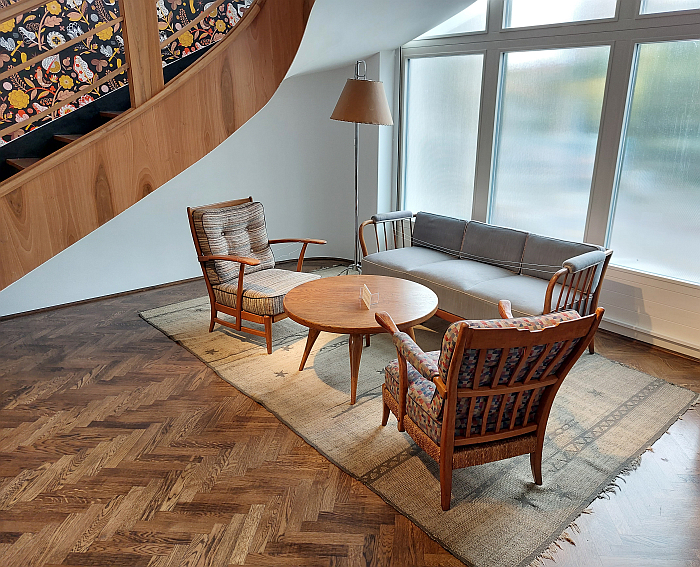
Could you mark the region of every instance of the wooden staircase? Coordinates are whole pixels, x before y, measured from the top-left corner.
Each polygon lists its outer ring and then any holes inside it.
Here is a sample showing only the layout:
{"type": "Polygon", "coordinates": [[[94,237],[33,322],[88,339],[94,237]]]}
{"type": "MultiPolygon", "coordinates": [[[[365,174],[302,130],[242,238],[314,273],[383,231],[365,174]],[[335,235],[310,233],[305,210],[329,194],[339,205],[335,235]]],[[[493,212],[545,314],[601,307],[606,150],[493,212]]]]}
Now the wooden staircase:
{"type": "MultiPolygon", "coordinates": [[[[10,156],[8,165],[20,171],[0,183],[0,289],[4,288],[140,200],[210,152],[265,105],[284,78],[301,41],[312,4],[311,0],[255,0],[235,27],[203,56],[168,83],[164,84],[156,17],[141,0],[121,0],[120,6],[124,21],[131,107],[123,112],[103,110],[99,113],[107,122],[87,134],[77,131],[54,132],[53,141],[60,149],[45,157],[38,153],[10,156]],[[138,41],[136,49],[128,49],[130,43],[138,41]]],[[[0,10],[0,21],[4,13],[12,7],[0,10]]]]}

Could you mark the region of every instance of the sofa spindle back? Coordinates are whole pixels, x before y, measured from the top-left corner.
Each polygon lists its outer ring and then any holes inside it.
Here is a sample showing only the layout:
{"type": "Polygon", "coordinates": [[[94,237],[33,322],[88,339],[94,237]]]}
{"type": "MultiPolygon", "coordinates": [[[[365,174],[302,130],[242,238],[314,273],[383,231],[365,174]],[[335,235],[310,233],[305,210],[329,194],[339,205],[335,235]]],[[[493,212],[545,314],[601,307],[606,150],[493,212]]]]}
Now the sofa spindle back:
{"type": "Polygon", "coordinates": [[[364,238],[364,228],[371,223],[374,227],[376,250],[378,252],[400,248],[408,247],[413,245],[413,219],[414,215],[409,211],[397,211],[397,212],[374,215],[370,220],[363,222],[360,226],[360,240],[363,256],[367,255],[367,245],[364,238]]]}

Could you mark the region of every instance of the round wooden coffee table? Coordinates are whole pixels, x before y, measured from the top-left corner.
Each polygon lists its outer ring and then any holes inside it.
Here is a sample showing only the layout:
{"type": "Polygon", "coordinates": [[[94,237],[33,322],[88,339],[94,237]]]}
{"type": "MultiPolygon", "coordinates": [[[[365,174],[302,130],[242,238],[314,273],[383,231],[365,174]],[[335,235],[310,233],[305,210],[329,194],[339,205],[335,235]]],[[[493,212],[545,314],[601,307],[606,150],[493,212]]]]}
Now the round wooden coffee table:
{"type": "Polygon", "coordinates": [[[399,328],[413,336],[412,327],[425,321],[437,312],[438,299],[435,293],[423,285],[403,279],[371,275],[350,275],[323,278],[306,283],[296,287],[286,294],[283,307],[291,319],[309,328],[308,338],[299,369],[303,369],[315,341],[321,331],[350,335],[349,342],[351,385],[351,404],[355,404],[363,337],[383,332],[374,317],[376,311],[387,311],[399,328]],[[364,283],[373,294],[379,294],[378,304],[367,309],[360,298],[360,292],[364,283]]]}

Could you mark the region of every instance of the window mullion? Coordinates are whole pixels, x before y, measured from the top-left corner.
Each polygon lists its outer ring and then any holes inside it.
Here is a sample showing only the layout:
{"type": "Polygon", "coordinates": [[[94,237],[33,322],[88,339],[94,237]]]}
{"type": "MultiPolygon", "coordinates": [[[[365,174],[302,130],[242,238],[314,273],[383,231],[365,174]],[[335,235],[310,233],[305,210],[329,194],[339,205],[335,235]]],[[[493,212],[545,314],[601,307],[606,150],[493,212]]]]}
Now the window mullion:
{"type": "Polygon", "coordinates": [[[607,77],[599,137],[588,209],[584,239],[587,242],[604,245],[605,241],[613,194],[624,119],[634,53],[634,42],[626,40],[618,40],[613,43],[607,77]]]}
{"type": "Polygon", "coordinates": [[[487,220],[494,138],[494,129],[496,122],[498,86],[499,82],[501,52],[496,49],[490,49],[486,51],[482,84],[481,104],[474,189],[472,212],[472,219],[486,222],[487,220]]]}

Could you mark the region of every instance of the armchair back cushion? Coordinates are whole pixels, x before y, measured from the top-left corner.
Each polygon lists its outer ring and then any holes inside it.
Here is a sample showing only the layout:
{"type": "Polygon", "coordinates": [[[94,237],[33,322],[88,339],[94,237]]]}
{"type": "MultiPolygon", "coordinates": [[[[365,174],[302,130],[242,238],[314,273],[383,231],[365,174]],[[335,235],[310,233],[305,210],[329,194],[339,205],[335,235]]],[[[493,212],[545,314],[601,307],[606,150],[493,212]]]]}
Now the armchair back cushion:
{"type": "MultiPolygon", "coordinates": [[[[577,345],[580,338],[570,342],[567,350],[552,367],[547,368],[568,341],[555,342],[549,353],[540,361],[540,356],[548,345],[544,344],[532,346],[524,363],[520,364],[525,352],[525,347],[493,348],[487,350],[483,369],[479,378],[479,387],[491,387],[502,356],[507,357],[497,384],[507,386],[515,370],[519,368],[514,384],[522,383],[525,377],[536,367],[529,382],[533,385],[557,372],[577,345]]],[[[447,384],[448,371],[454,354],[461,325],[466,324],[471,328],[480,329],[515,328],[539,330],[551,327],[561,322],[581,318],[574,310],[545,315],[513,319],[457,322],[451,325],[445,334],[437,363],[440,378],[447,384]]],[[[410,381],[406,409],[408,417],[436,443],[440,445],[444,404],[444,400],[432,381],[414,375],[410,381]]],[[[518,392],[508,394],[499,429],[508,429],[512,415],[516,412],[515,427],[534,422],[544,388],[534,390],[536,395],[526,419],[525,415],[533,390],[525,391],[515,409],[518,392]]],[[[484,395],[476,398],[469,436],[481,434],[485,412],[487,424],[484,433],[495,433],[500,405],[500,396],[495,395],[486,409],[490,391],[485,389],[484,395]]],[[[479,351],[465,347],[458,376],[457,389],[473,389],[479,351]]],[[[455,436],[467,435],[467,424],[471,398],[461,398],[457,400],[455,427],[455,436]]]]}
{"type": "MultiPolygon", "coordinates": [[[[193,210],[193,221],[197,238],[203,255],[230,255],[260,259],[260,265],[244,267],[246,274],[275,267],[274,257],[267,236],[263,205],[259,202],[248,202],[239,205],[219,208],[202,208],[193,210]]],[[[237,262],[215,260],[206,262],[206,273],[212,285],[217,285],[228,282],[238,277],[240,266],[237,262]]]]}

